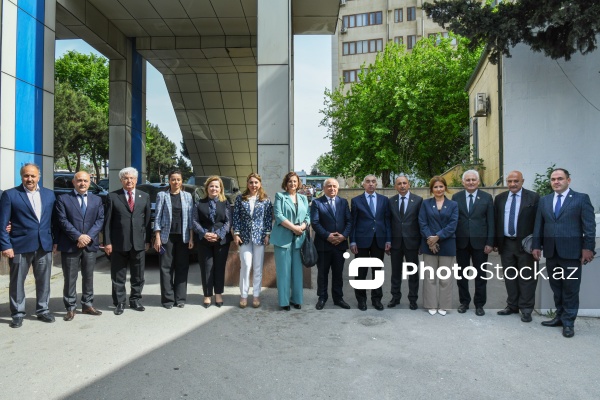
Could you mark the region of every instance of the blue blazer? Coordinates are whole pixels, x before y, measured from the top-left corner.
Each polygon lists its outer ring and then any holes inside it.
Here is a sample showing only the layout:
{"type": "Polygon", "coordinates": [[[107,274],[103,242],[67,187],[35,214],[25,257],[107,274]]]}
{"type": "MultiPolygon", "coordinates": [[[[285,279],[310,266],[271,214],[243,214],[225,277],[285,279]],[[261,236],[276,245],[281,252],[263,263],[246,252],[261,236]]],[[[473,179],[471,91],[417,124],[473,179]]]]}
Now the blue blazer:
{"type": "Polygon", "coordinates": [[[271,233],[273,214],[273,206],[269,198],[262,201],[256,200],[252,215],[250,212],[250,202],[242,200],[242,195],[238,195],[235,201],[233,215],[233,226],[234,234],[238,234],[244,244],[253,243],[257,245],[264,245],[264,238],[271,233]]]}
{"type": "Polygon", "coordinates": [[[422,237],[420,251],[423,254],[434,255],[430,250],[426,242],[426,238],[430,236],[439,236],[440,251],[435,255],[440,256],[456,256],[456,232],[458,221],[458,204],[454,201],[445,198],[441,211],[437,210],[435,198],[423,199],[418,218],[422,237]]]}
{"type": "MultiPolygon", "coordinates": [[[[160,238],[162,243],[167,243],[168,241],[172,220],[172,206],[169,191],[162,191],[157,193],[155,217],[153,232],[160,231],[160,238]]],[[[190,235],[190,229],[192,229],[192,223],[194,203],[191,194],[182,190],[181,189],[180,194],[182,209],[182,238],[184,243],[189,243],[190,235]]]]}
{"type": "Polygon", "coordinates": [[[80,205],[77,196],[73,191],[59,196],[56,201],[55,206],[55,223],[58,229],[57,247],[59,251],[72,253],[80,250],[77,246],[77,240],[82,234],[86,234],[92,238],[92,242],[84,249],[90,252],[97,252],[99,249],[99,233],[103,229],[104,219],[104,208],[100,197],[89,192],[87,195],[87,206],[85,216],[82,214],[80,205]]]}
{"type": "Polygon", "coordinates": [[[299,249],[302,245],[306,236],[306,232],[299,236],[294,235],[290,230],[280,225],[283,221],[288,220],[294,224],[300,225],[304,221],[308,226],[310,223],[310,215],[307,197],[301,194],[297,193],[298,212],[296,213],[294,204],[290,195],[286,192],[279,192],[275,194],[274,209],[274,213],[275,223],[273,227],[271,236],[270,243],[276,246],[288,248],[294,243],[294,248],[299,249]]]}
{"type": "Polygon", "coordinates": [[[313,229],[315,233],[314,243],[318,251],[330,251],[335,248],[342,251],[348,249],[348,241],[346,240],[335,246],[326,240],[332,232],[337,232],[348,238],[350,234],[351,226],[351,215],[347,199],[336,196],[335,201],[335,214],[329,204],[327,196],[324,195],[312,201],[311,206],[311,220],[313,229]]]}
{"type": "Polygon", "coordinates": [[[0,230],[0,252],[12,248],[15,254],[22,254],[36,251],[41,247],[45,252],[52,251],[53,244],[52,229],[53,214],[55,199],[54,191],[39,186],[40,194],[42,205],[42,212],[41,221],[38,221],[24,188],[22,185],[5,191],[2,195],[0,202],[0,226],[5,227],[0,230]],[[12,229],[10,234],[6,232],[5,228],[10,220],[12,224],[12,229]]]}
{"type": "Polygon", "coordinates": [[[370,247],[374,236],[376,235],[377,241],[377,246],[383,250],[385,247],[385,243],[391,243],[391,218],[389,208],[389,201],[387,197],[376,193],[376,215],[374,216],[371,211],[364,194],[354,197],[351,201],[351,220],[350,243],[356,243],[358,248],[366,248],[370,247]]]}
{"type": "Polygon", "coordinates": [[[581,259],[583,249],[594,251],[595,245],[596,227],[594,210],[588,195],[570,190],[562,204],[558,217],[554,217],[553,202],[554,193],[545,196],[540,199],[535,222],[532,245],[532,249],[543,249],[545,258],[559,257],[565,259],[581,259]]]}

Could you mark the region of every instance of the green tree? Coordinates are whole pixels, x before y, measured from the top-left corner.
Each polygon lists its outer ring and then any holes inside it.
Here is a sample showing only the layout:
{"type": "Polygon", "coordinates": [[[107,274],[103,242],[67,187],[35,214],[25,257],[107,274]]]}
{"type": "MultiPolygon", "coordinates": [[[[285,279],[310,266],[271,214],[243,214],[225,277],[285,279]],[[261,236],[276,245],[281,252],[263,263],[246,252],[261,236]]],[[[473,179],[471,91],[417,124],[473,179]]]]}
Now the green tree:
{"type": "Polygon", "coordinates": [[[331,152],[329,152],[319,156],[314,164],[312,165],[311,170],[316,170],[318,173],[331,176],[330,172],[333,166],[332,163],[331,152]]]}
{"type": "Polygon", "coordinates": [[[576,51],[585,54],[597,49],[597,36],[600,32],[600,2],[593,0],[520,0],[512,2],[505,1],[494,6],[488,2],[482,5],[480,1],[468,0],[434,0],[433,3],[425,3],[423,7],[435,22],[455,33],[471,39],[471,48],[474,49],[483,44],[489,46],[491,62],[496,63],[501,54],[510,56],[510,48],[519,43],[525,43],[535,51],[543,51],[545,55],[554,59],[563,58],[568,61],[576,51]]]}
{"type": "Polygon", "coordinates": [[[177,156],[177,162],[175,166],[175,168],[181,171],[183,181],[186,182],[193,175],[193,171],[192,168],[188,162],[183,156],[179,156],[178,158],[177,156]]]}
{"type": "Polygon", "coordinates": [[[403,47],[390,42],[382,53],[378,54],[375,63],[359,74],[360,82],[354,83],[348,93],[344,93],[342,85],[334,91],[326,91],[323,125],[327,127],[332,149],[329,159],[330,163],[329,173],[333,175],[362,177],[370,173],[381,175],[383,186],[389,186],[392,174],[402,172],[413,174],[419,178],[427,180],[433,175],[441,173],[456,163],[458,151],[468,143],[468,137],[463,133],[468,124],[468,94],[463,90],[480,56],[480,50],[470,52],[467,39],[453,37],[448,39],[438,38],[421,39],[409,54],[403,47]],[[457,46],[451,45],[456,38],[457,46]]]}
{"type": "Polygon", "coordinates": [[[162,132],[158,126],[146,121],[146,161],[148,180],[156,182],[162,181],[163,176],[176,166],[177,162],[177,149],[175,144],[168,139],[166,135],[162,132]]]}

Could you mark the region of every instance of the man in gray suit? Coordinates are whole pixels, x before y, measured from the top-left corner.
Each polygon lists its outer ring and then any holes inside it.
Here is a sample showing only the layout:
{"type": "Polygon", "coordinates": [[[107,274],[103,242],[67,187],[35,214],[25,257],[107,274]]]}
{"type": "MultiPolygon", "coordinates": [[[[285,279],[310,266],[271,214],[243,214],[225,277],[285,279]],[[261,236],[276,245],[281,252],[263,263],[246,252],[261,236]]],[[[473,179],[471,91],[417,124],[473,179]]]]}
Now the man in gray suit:
{"type": "Polygon", "coordinates": [[[581,275],[581,266],[593,260],[594,254],[596,230],[594,210],[588,195],[576,192],[569,188],[571,180],[568,171],[562,168],[556,168],[551,174],[551,185],[554,193],[544,196],[540,201],[536,216],[532,247],[532,254],[537,261],[541,258],[541,249],[543,248],[549,279],[550,286],[553,292],[556,310],[556,315],[554,319],[542,322],[542,325],[552,327],[563,326],[563,336],[569,338],[574,336],[574,322],[576,318],[579,306],[579,295],[581,275]]]}
{"type": "Polygon", "coordinates": [[[459,218],[456,233],[456,240],[457,250],[456,257],[461,279],[457,279],[460,305],[458,309],[458,313],[465,313],[469,306],[471,299],[469,291],[469,282],[463,274],[463,269],[468,266],[472,266],[478,270],[475,279],[475,291],[473,300],[477,316],[482,316],[486,313],[483,308],[487,299],[486,287],[488,282],[483,279],[484,275],[482,264],[487,262],[489,253],[493,250],[494,238],[494,215],[493,200],[490,194],[478,190],[480,180],[478,172],[474,170],[467,170],[462,177],[462,182],[465,189],[453,195],[452,200],[458,202],[459,218]]]}
{"type": "MultiPolygon", "coordinates": [[[[418,217],[423,198],[410,192],[410,184],[406,176],[402,175],[396,178],[395,185],[398,194],[391,197],[389,203],[391,219],[391,262],[392,266],[391,285],[392,300],[387,304],[390,309],[400,304],[403,260],[418,265],[419,260],[418,253],[421,237],[418,217]]],[[[419,286],[419,275],[416,273],[409,276],[408,281],[409,290],[408,297],[410,310],[416,310],[419,286]]]]}

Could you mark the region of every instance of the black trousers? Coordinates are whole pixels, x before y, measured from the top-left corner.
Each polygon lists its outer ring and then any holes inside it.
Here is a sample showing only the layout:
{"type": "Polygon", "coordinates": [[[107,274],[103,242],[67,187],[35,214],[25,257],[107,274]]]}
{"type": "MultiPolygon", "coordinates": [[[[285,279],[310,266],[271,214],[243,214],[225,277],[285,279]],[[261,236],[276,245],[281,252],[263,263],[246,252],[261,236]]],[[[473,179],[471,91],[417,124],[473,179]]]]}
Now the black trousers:
{"type": "Polygon", "coordinates": [[[210,297],[214,294],[222,294],[224,290],[225,270],[230,244],[228,243],[224,245],[217,244],[212,246],[205,244],[201,242],[198,246],[198,255],[201,272],[201,276],[203,289],[203,293],[205,297],[210,297]]]}
{"type": "Polygon", "coordinates": [[[549,277],[549,283],[554,295],[554,299],[556,310],[556,317],[561,319],[563,326],[573,327],[578,312],[579,304],[579,295],[581,280],[582,269],[580,260],[564,259],[557,257],[545,259],[549,277]],[[562,279],[559,275],[562,270],[562,279]]]}
{"type": "Polygon", "coordinates": [[[473,249],[470,243],[463,249],[457,249],[456,258],[459,269],[459,276],[463,279],[457,279],[459,298],[460,303],[468,306],[471,301],[471,296],[469,292],[469,280],[465,279],[463,273],[463,267],[472,266],[477,269],[477,275],[475,279],[475,291],[473,300],[475,307],[483,307],[487,300],[487,295],[486,291],[487,285],[487,281],[482,278],[487,275],[483,273],[481,264],[487,262],[488,256],[484,251],[484,249],[473,249]]]}
{"type": "Polygon", "coordinates": [[[88,308],[93,306],[94,293],[93,292],[93,285],[94,269],[96,261],[96,253],[87,251],[83,248],[75,252],[61,252],[62,267],[64,280],[63,297],[64,306],[68,310],[76,310],[77,294],[76,289],[79,270],[81,268],[82,282],[82,292],[81,303],[83,308],[88,308]]]}
{"type": "Polygon", "coordinates": [[[334,303],[343,299],[343,270],[345,260],[343,256],[345,250],[340,250],[336,248],[328,251],[319,251],[317,265],[318,272],[317,279],[317,294],[320,300],[327,301],[328,297],[328,280],[329,272],[331,269],[332,277],[332,285],[331,290],[334,303]]]}
{"type": "Polygon", "coordinates": [[[188,244],[184,243],[182,234],[170,234],[167,243],[162,244],[165,250],[164,254],[160,255],[160,274],[161,296],[161,303],[164,305],[172,305],[186,302],[187,288],[187,281],[189,269],[189,253],[188,244]]]}
{"type": "MultiPolygon", "coordinates": [[[[419,262],[418,249],[407,249],[404,243],[402,243],[401,248],[396,249],[392,248],[391,251],[391,263],[392,267],[391,282],[391,293],[394,298],[399,300],[402,296],[401,292],[402,274],[403,269],[402,266],[404,259],[407,262],[413,263],[418,266],[419,262]]],[[[410,302],[416,302],[418,298],[419,284],[419,274],[418,272],[408,277],[408,287],[409,289],[408,298],[410,302]]]]}
{"type": "MultiPolygon", "coordinates": [[[[376,236],[374,236],[370,248],[358,248],[357,258],[368,257],[378,258],[383,261],[385,253],[384,249],[379,248],[376,240],[376,236]]],[[[381,301],[383,294],[382,288],[381,288],[371,290],[371,300],[374,301],[376,300],[381,301]]],[[[355,296],[358,301],[366,301],[367,297],[366,289],[355,289],[355,296]]],[[[369,268],[359,268],[357,280],[365,280],[368,274],[369,268]]],[[[371,279],[374,279],[376,270],[380,270],[383,268],[375,267],[371,267],[371,279]]]]}
{"type": "Polygon", "coordinates": [[[535,293],[537,285],[537,281],[533,270],[534,266],[534,260],[532,255],[522,250],[520,241],[506,238],[504,241],[504,246],[500,255],[502,264],[504,271],[504,277],[507,294],[507,306],[514,310],[519,309],[525,313],[532,313],[535,303],[535,293]]]}
{"type": "Polygon", "coordinates": [[[138,300],[142,298],[142,291],[144,286],[145,250],[138,251],[134,249],[125,252],[115,251],[111,252],[111,267],[112,293],[113,303],[115,306],[119,303],[125,303],[126,299],[126,285],[127,269],[129,266],[130,272],[130,279],[131,291],[129,301],[138,300]]]}

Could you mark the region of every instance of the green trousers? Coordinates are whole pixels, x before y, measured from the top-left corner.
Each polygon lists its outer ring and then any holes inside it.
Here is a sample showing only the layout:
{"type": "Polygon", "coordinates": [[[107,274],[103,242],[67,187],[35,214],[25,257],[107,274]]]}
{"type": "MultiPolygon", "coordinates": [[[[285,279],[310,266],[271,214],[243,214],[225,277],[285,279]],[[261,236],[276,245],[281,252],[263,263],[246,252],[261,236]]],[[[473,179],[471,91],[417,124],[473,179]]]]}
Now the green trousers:
{"type": "Polygon", "coordinates": [[[276,268],[276,276],[279,306],[289,306],[291,302],[302,305],[303,301],[303,266],[301,260],[300,249],[294,249],[293,245],[288,248],[274,246],[274,252],[276,268]]]}

